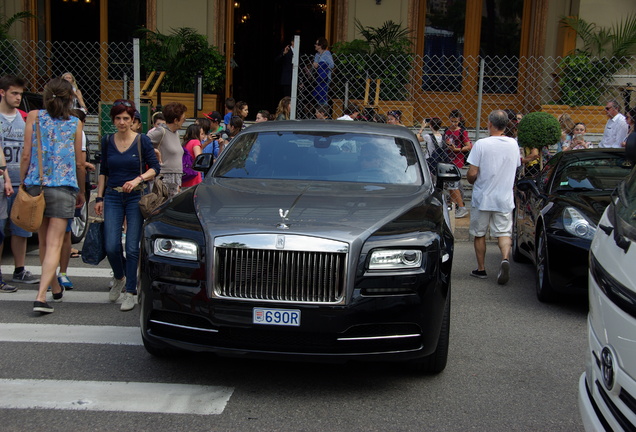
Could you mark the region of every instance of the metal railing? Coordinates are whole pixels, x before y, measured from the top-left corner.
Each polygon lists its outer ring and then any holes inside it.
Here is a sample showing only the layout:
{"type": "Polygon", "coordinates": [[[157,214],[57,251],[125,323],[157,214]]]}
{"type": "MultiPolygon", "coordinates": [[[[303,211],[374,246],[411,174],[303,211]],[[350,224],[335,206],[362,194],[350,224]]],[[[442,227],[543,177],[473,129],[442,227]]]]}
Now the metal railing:
{"type": "MultiPolygon", "coordinates": [[[[345,107],[352,104],[358,107],[364,119],[382,121],[390,110],[400,111],[403,125],[419,130],[426,118],[440,117],[443,127],[448,126],[448,114],[455,108],[462,113],[465,125],[476,138],[485,131],[487,115],[494,109],[506,108],[524,114],[535,111],[545,111],[558,116],[565,112],[576,122],[584,122],[591,134],[601,134],[607,120],[603,107],[608,100],[615,99],[624,107],[636,104],[636,97],[632,97],[632,83],[636,83],[636,57],[630,58],[618,65],[599,59],[544,57],[476,57],[448,56],[441,57],[410,55],[382,57],[375,55],[333,55],[335,66],[331,73],[324,108],[332,119],[341,116],[345,107]]],[[[0,42],[0,75],[15,74],[26,80],[28,91],[39,93],[51,78],[71,71],[82,93],[90,115],[99,113],[100,105],[121,98],[138,99],[133,90],[141,88],[135,78],[134,43],[42,42],[12,40],[0,42]]],[[[301,55],[294,79],[296,97],[294,101],[296,118],[314,118],[316,107],[316,73],[313,55],[301,55]]]]}
{"type": "Polygon", "coordinates": [[[402,124],[418,130],[427,118],[437,117],[442,120],[443,127],[447,126],[450,111],[456,109],[462,113],[464,125],[475,135],[485,133],[488,114],[495,109],[509,109],[522,114],[537,111],[545,111],[558,116],[565,112],[576,122],[584,122],[591,134],[602,132],[607,120],[604,107],[607,100],[616,99],[625,108],[635,105],[631,100],[632,82],[636,83],[636,56],[618,65],[598,59],[547,57],[503,57],[419,56],[411,55],[382,57],[375,55],[334,55],[334,66],[328,86],[327,103],[319,103],[316,98],[316,70],[313,66],[314,57],[310,55],[300,56],[298,71],[298,88],[296,101],[296,118],[314,118],[316,108],[326,109],[330,118],[342,116],[345,106],[354,105],[360,110],[362,118],[369,121],[385,121],[387,112],[391,110],[401,111],[402,124]]]}

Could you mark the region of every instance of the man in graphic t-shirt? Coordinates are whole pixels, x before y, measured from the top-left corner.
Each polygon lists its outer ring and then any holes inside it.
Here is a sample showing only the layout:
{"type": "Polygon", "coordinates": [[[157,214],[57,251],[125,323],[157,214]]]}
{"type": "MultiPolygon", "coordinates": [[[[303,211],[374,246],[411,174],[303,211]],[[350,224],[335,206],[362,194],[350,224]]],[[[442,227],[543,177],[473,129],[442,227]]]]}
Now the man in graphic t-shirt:
{"type": "MultiPolygon", "coordinates": [[[[20,157],[23,146],[25,123],[22,113],[18,108],[22,99],[25,84],[22,79],[12,76],[5,76],[0,79],[0,143],[4,158],[1,164],[6,166],[1,176],[3,196],[6,200],[6,212],[0,211],[0,231],[4,234],[14,197],[20,183],[20,157]]],[[[11,236],[11,246],[14,258],[15,269],[13,275],[12,282],[34,284],[39,283],[39,278],[34,277],[24,266],[26,253],[27,240],[33,233],[21,229],[9,221],[11,236]]],[[[17,288],[5,283],[0,274],[0,292],[14,292],[17,288]]],[[[0,246],[0,256],[1,258],[4,242],[0,246]]]]}

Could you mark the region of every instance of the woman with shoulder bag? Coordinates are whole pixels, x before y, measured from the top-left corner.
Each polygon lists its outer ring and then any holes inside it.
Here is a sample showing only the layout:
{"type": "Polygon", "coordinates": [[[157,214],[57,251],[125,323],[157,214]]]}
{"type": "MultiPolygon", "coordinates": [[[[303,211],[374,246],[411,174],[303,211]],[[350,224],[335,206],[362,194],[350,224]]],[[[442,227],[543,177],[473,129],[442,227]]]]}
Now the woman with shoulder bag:
{"type": "Polygon", "coordinates": [[[143,223],[143,219],[139,206],[139,201],[148,181],[152,180],[161,171],[150,139],[144,135],[131,131],[135,110],[134,102],[126,100],[116,100],[111,108],[110,116],[118,132],[103,137],[101,145],[102,156],[95,209],[96,214],[104,217],[105,246],[107,257],[113,271],[115,280],[109,294],[109,301],[116,302],[125,287],[125,295],[121,307],[122,312],[134,309],[137,284],[137,271],[140,249],[140,240],[143,223]],[[125,246],[126,257],[123,256],[121,242],[124,219],[127,223],[125,246]],[[142,166],[149,167],[144,173],[142,166]]]}
{"type": "Polygon", "coordinates": [[[38,231],[40,258],[42,269],[39,288],[33,310],[42,313],[51,313],[55,310],[47,304],[46,297],[47,289],[51,287],[53,301],[62,301],[63,288],[59,285],[56,272],[69,219],[74,218],[75,210],[84,204],[85,180],[84,158],[82,150],[82,125],[78,118],[71,115],[71,106],[74,95],[72,85],[64,79],[57,78],[50,81],[45,87],[43,97],[45,110],[31,111],[27,117],[20,167],[20,175],[27,192],[34,196],[43,191],[45,203],[44,217],[38,231]]]}

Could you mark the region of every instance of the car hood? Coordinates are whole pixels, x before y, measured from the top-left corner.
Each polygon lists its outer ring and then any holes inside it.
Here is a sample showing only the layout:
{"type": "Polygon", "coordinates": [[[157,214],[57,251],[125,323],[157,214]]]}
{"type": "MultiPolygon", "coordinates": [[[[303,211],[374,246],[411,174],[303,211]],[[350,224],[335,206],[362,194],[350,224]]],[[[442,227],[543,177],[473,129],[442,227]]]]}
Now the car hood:
{"type": "Polygon", "coordinates": [[[194,204],[201,223],[212,236],[256,232],[275,232],[307,235],[351,241],[378,231],[397,231],[401,225],[406,230],[421,230],[424,223],[434,226],[441,220],[441,207],[438,203],[431,205],[431,193],[422,186],[296,181],[252,179],[222,179],[214,178],[199,185],[194,194],[194,204]]]}
{"type": "Polygon", "coordinates": [[[593,191],[585,192],[577,191],[575,192],[563,192],[558,194],[555,198],[555,202],[561,207],[571,206],[583,211],[588,218],[597,225],[606,207],[609,205],[611,196],[609,191],[593,191]]]}

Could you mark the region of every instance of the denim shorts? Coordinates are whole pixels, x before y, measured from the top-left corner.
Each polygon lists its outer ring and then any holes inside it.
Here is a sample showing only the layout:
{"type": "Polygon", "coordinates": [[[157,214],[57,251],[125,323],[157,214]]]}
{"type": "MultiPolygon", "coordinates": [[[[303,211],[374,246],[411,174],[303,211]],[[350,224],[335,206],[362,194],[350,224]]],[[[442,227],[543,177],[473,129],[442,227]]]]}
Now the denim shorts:
{"type": "MultiPolygon", "coordinates": [[[[76,201],[78,191],[75,190],[69,187],[45,187],[43,188],[46,205],[44,215],[46,217],[68,219],[74,218],[76,201]]],[[[35,195],[39,194],[40,186],[27,186],[27,190],[31,195],[35,195]]]]}

